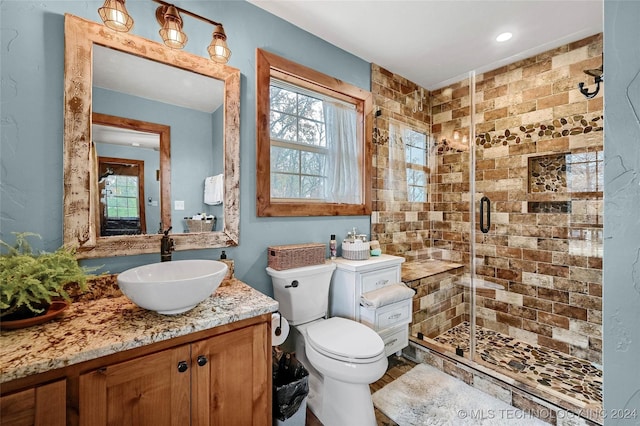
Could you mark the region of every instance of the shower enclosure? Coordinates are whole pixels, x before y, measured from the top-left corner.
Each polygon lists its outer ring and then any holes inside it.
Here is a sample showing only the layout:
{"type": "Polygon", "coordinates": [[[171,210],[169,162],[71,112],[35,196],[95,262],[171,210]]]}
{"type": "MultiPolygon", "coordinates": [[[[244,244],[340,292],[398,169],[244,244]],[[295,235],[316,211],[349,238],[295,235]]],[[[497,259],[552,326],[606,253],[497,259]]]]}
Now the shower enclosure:
{"type": "MultiPolygon", "coordinates": [[[[601,357],[602,327],[603,121],[602,96],[587,100],[578,89],[578,82],[584,80],[583,69],[592,69],[601,64],[602,38],[598,35],[483,74],[472,73],[466,79],[429,93],[430,131],[428,135],[428,195],[421,207],[428,212],[422,222],[429,231],[421,249],[416,242],[387,245],[408,259],[402,278],[417,291],[411,327],[411,340],[454,361],[490,373],[502,381],[591,420],[601,423],[602,383],[601,357]]],[[[406,170],[406,176],[389,174],[386,184],[392,186],[406,178],[411,193],[410,168],[395,165],[393,151],[399,139],[389,130],[389,168],[406,170]]],[[[384,240],[385,234],[375,223],[381,217],[374,217],[374,229],[382,231],[374,237],[384,240]]],[[[415,239],[425,236],[416,230],[415,239]]]]}
{"type": "Polygon", "coordinates": [[[474,73],[458,87],[439,91],[432,96],[432,111],[457,102],[469,111],[468,117],[435,124],[431,182],[432,211],[442,212],[442,223],[432,222],[432,257],[463,264],[465,272],[456,276],[451,285],[452,300],[462,300],[464,314],[461,322],[436,336],[427,337],[436,345],[553,397],[552,401],[562,400],[567,408],[590,408],[595,414],[601,407],[602,397],[601,346],[602,338],[601,307],[603,147],[602,111],[562,114],[553,108],[543,114],[509,115],[510,106],[496,110],[495,88],[486,86],[487,80],[476,82],[474,73]]]}

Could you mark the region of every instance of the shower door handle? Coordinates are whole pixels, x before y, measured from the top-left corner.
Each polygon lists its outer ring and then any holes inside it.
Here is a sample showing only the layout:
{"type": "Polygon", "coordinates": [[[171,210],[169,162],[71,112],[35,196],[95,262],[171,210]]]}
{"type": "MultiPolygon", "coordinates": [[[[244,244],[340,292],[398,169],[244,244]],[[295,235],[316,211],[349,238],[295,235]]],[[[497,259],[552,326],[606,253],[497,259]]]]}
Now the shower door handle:
{"type": "Polygon", "coordinates": [[[480,229],[482,233],[488,233],[490,228],[490,200],[487,196],[483,196],[480,201],[480,229]],[[486,203],[486,225],[485,222],[485,212],[484,214],[485,207],[486,203]]]}

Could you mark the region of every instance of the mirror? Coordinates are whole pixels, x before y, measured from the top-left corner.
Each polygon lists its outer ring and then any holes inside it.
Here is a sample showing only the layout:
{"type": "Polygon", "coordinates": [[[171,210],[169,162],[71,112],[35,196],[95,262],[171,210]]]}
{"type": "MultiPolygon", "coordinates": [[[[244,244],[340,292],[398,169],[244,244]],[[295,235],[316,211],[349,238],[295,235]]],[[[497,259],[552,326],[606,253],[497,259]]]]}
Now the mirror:
{"type": "Polygon", "coordinates": [[[158,232],[163,228],[162,224],[171,224],[170,198],[170,180],[167,172],[170,168],[170,126],[127,118],[98,113],[94,110],[92,117],[92,139],[97,156],[98,202],[97,218],[100,236],[148,234],[158,232]]]}
{"type": "MultiPolygon", "coordinates": [[[[159,223],[172,225],[176,250],[185,250],[234,246],[238,244],[239,224],[239,138],[240,72],[235,68],[214,63],[206,58],[169,48],[159,43],[125,33],[117,33],[100,24],[66,14],[65,20],[64,181],[64,244],[77,249],[77,258],[107,257],[159,252],[159,223]],[[129,92],[117,101],[104,102],[118,90],[102,82],[100,73],[109,67],[97,64],[105,50],[125,54],[132,59],[163,65],[171,73],[188,71],[187,85],[194,85],[197,80],[215,80],[220,86],[222,106],[213,115],[220,118],[209,119],[209,136],[202,140],[190,132],[185,136],[176,131],[178,125],[169,123],[177,118],[175,112],[164,112],[153,118],[131,118],[131,110],[149,111],[156,108],[136,107],[129,92]],[[134,130],[141,122],[167,128],[164,137],[161,131],[138,129],[144,132],[160,134],[159,167],[150,160],[145,169],[152,168],[152,181],[157,170],[157,186],[147,190],[149,177],[145,177],[144,197],[140,201],[140,213],[144,208],[147,234],[126,235],[131,230],[115,235],[103,235],[100,219],[103,215],[100,179],[99,158],[120,158],[109,154],[100,155],[100,145],[93,134],[94,124],[134,130]],[[213,231],[186,233],[184,217],[206,211],[203,202],[204,178],[218,173],[222,176],[222,205],[218,206],[217,225],[213,231]],[[197,169],[200,157],[198,146],[212,147],[217,144],[222,157],[222,167],[217,169],[213,165],[215,159],[211,159],[194,178],[187,170],[197,169]],[[198,202],[190,202],[184,188],[197,192],[198,202]],[[162,218],[158,223],[148,223],[155,220],[146,210],[159,207],[156,217],[162,218]],[[213,129],[219,121],[222,130],[216,142],[213,129]],[[120,124],[99,122],[110,116],[120,124]],[[173,210],[182,201],[186,211],[173,210]],[[191,141],[177,147],[180,139],[191,141]],[[118,125],[127,122],[129,127],[118,125]]],[[[158,94],[167,93],[169,87],[177,86],[182,77],[164,77],[164,86],[150,85],[149,93],[133,95],[146,101],[167,102],[157,98],[158,94]]],[[[173,94],[171,108],[185,108],[178,94],[173,94]]],[[[129,84],[136,87],[144,86],[143,82],[132,81],[127,77],[129,84]]],[[[215,88],[205,90],[215,99],[215,88]]],[[[188,114],[189,121],[198,113],[188,114]]],[[[106,72],[107,76],[113,76],[116,72],[106,72]]]]}

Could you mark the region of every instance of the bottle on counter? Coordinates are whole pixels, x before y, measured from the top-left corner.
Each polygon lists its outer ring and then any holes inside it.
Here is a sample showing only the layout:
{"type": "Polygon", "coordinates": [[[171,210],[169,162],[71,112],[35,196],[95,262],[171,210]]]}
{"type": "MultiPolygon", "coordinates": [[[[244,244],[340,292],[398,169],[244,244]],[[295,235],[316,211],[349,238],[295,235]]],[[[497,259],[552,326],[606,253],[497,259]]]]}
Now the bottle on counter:
{"type": "Polygon", "coordinates": [[[335,238],[335,234],[332,234],[330,240],[330,257],[332,260],[336,259],[337,255],[337,243],[335,238]]]}

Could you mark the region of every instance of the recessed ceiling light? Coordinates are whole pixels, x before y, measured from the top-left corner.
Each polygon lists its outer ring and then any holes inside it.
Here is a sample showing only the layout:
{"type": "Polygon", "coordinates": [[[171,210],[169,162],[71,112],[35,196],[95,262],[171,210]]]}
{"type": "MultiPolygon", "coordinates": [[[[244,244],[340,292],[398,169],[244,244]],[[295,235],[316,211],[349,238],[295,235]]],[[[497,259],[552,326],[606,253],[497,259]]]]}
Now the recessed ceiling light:
{"type": "Polygon", "coordinates": [[[507,41],[512,38],[512,33],[508,32],[504,32],[497,36],[496,39],[497,42],[503,42],[507,41]]]}

